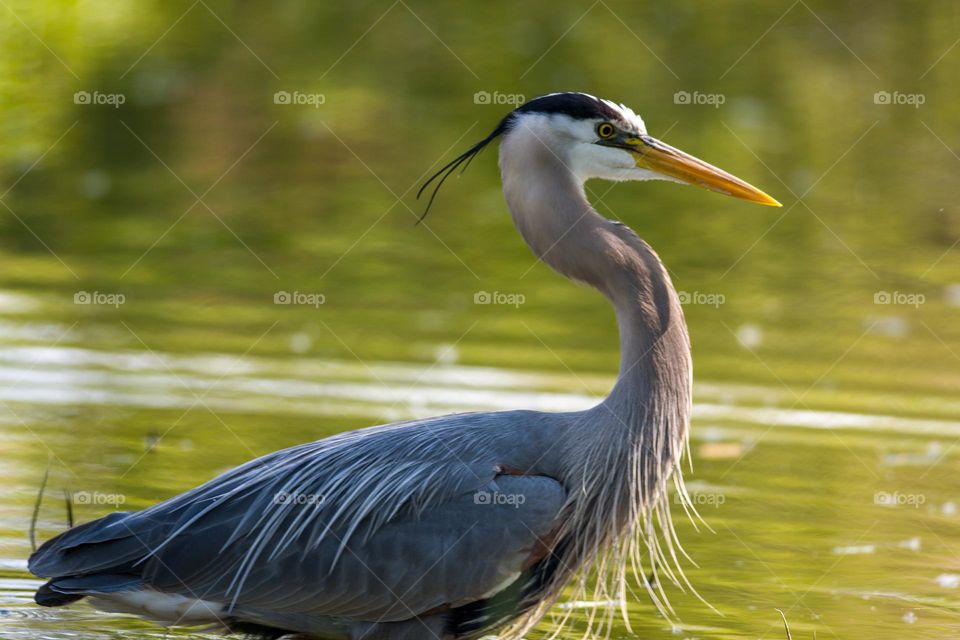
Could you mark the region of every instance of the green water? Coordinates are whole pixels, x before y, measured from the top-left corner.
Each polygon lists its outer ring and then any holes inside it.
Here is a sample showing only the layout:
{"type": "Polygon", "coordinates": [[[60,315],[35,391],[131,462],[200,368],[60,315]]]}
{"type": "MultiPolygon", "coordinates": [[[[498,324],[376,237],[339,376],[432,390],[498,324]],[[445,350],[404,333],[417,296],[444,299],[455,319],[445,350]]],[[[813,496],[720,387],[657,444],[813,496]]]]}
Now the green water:
{"type": "Polygon", "coordinates": [[[424,225],[413,193],[425,175],[494,127],[510,105],[476,103],[478,91],[496,103],[571,88],[622,101],[642,114],[652,134],[743,177],[785,203],[778,211],[667,183],[587,185],[598,210],[631,225],[660,252],[687,304],[696,371],[692,487],[711,531],[691,528],[677,507],[682,539],[695,561],[687,575],[720,616],[691,595],[670,589],[677,621],[659,619],[642,593],[628,602],[633,631],[643,638],[783,638],[780,607],[797,638],[941,638],[959,635],[960,518],[957,514],[960,358],[960,162],[959,7],[951,2],[596,2],[459,3],[29,2],[18,0],[0,6],[0,436],[0,638],[160,637],[159,628],[77,606],[45,611],[31,604],[36,582],[24,571],[33,498],[50,459],[50,494],[39,515],[42,538],[65,527],[61,487],[75,491],[75,517],[83,522],[117,508],[139,508],[178,493],[256,455],[366,424],[468,409],[582,407],[607,391],[618,362],[612,313],[598,295],[563,281],[534,259],[514,231],[503,204],[492,150],[445,186],[424,225]],[[475,304],[485,291],[523,304],[475,304]],[[274,304],[280,291],[309,304],[274,304]]]}

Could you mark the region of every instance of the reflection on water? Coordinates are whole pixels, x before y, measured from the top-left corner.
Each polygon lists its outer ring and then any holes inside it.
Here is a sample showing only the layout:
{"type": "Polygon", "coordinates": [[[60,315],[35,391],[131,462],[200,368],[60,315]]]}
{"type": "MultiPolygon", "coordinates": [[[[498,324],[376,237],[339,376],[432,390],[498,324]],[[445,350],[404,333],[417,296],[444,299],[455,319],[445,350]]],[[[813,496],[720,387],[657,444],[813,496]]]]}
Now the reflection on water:
{"type": "MultiPolygon", "coordinates": [[[[109,352],[64,346],[0,346],[0,402],[22,402],[47,406],[107,405],[188,410],[199,401],[218,412],[370,417],[389,422],[455,411],[507,410],[519,407],[543,411],[578,411],[594,406],[601,396],[580,390],[556,388],[571,382],[558,375],[459,365],[440,361],[427,366],[388,362],[368,362],[271,358],[207,353],[187,355],[139,351],[109,352]]],[[[757,397],[769,396],[769,389],[715,383],[698,386],[694,417],[701,420],[724,420],[771,427],[862,430],[960,438],[960,422],[851,412],[756,406],[757,397]]],[[[613,381],[594,376],[595,387],[611,386],[613,381]]],[[[939,449],[919,462],[935,463],[939,449]]]]}
{"type": "Polygon", "coordinates": [[[526,408],[559,411],[587,407],[606,391],[617,368],[615,325],[605,301],[539,266],[517,236],[502,203],[494,153],[483,154],[459,180],[450,180],[422,226],[413,193],[422,177],[494,126],[515,97],[575,88],[626,102],[645,118],[651,133],[746,178],[785,203],[775,212],[673,184],[587,185],[597,209],[634,227],[663,257],[685,304],[696,366],[692,491],[710,528],[680,525],[693,565],[689,576],[721,617],[691,595],[673,590],[678,621],[657,619],[643,594],[630,595],[632,629],[643,638],[783,638],[777,607],[787,612],[795,638],[942,638],[957,635],[960,559],[956,441],[960,434],[960,244],[957,92],[956,3],[770,2],[487,2],[466,13],[455,3],[278,3],[267,13],[258,3],[8,0],[1,11],[0,154],[0,528],[0,637],[161,637],[156,627],[75,607],[49,611],[32,606],[26,532],[39,479],[51,463],[51,486],[38,523],[45,538],[65,526],[61,488],[94,498],[74,505],[78,520],[153,504],[254,456],[351,428],[442,412],[526,408]],[[277,93],[322,95],[324,100],[276,100],[277,93]]]}

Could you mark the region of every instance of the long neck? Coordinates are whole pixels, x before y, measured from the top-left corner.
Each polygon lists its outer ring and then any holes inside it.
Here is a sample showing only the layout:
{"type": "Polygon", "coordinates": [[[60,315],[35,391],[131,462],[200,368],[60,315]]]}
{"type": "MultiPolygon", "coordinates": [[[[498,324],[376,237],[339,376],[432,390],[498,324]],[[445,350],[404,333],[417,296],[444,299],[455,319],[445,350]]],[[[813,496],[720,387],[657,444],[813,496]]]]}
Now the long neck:
{"type": "MultiPolygon", "coordinates": [[[[504,136],[499,152],[505,198],[519,232],[536,255],[558,273],[598,289],[614,306],[620,335],[620,366],[617,382],[607,398],[591,410],[555,419],[557,447],[545,453],[550,469],[570,490],[569,510],[558,538],[565,570],[558,570],[544,590],[556,599],[573,574],[598,576],[590,590],[582,576],[575,592],[588,599],[622,598],[626,590],[626,566],[631,565],[644,576],[649,569],[658,585],[661,570],[671,580],[684,579],[667,495],[670,478],[677,484],[676,496],[687,509],[693,509],[683,485],[680,464],[686,447],[691,399],[691,364],[689,342],[680,304],[666,270],[652,249],[627,227],[602,218],[587,202],[582,179],[569,169],[569,159],[558,156],[555,150],[565,144],[550,145],[549,131],[528,132],[519,127],[504,136]]],[[[665,610],[660,593],[648,581],[644,586],[663,614],[665,610]]]]}
{"type": "Polygon", "coordinates": [[[560,274],[594,287],[609,299],[615,310],[619,329],[621,361],[618,381],[603,406],[632,430],[657,428],[678,431],[664,435],[678,443],[685,437],[690,398],[691,365],[688,338],[681,308],[669,277],[655,252],[628,228],[599,216],[585,197],[582,181],[569,170],[563,161],[542,144],[526,144],[508,137],[502,144],[500,162],[506,200],[517,228],[535,254],[560,274]]]}

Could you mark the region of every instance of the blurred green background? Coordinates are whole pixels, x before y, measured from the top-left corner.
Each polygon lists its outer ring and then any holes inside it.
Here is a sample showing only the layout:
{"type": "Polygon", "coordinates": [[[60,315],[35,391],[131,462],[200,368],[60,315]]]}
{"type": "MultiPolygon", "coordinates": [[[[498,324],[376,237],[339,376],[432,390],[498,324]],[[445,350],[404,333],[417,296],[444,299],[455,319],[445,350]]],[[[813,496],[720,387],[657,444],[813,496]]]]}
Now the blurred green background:
{"type": "MultiPolygon", "coordinates": [[[[445,186],[423,225],[415,190],[430,172],[491,130],[516,100],[560,90],[580,90],[628,104],[645,119],[650,133],[750,181],[785,203],[778,211],[667,183],[587,185],[598,211],[628,223],[660,253],[685,300],[696,365],[695,480],[725,501],[705,514],[718,535],[689,535],[700,566],[690,575],[726,619],[680,594],[678,627],[655,618],[642,594],[630,605],[635,627],[652,637],[783,637],[773,607],[788,609],[796,637],[946,637],[958,622],[952,568],[958,567],[953,443],[960,433],[960,249],[960,112],[960,6],[953,2],[761,1],[434,3],[415,0],[346,3],[107,0],[80,2],[7,0],[0,5],[0,371],[5,485],[0,501],[9,621],[0,616],[0,637],[156,633],[135,623],[76,611],[38,613],[29,604],[25,531],[33,494],[50,456],[54,484],[124,496],[127,506],[144,506],[210,478],[216,471],[277,448],[387,419],[472,408],[565,408],[605,392],[618,363],[613,316],[601,296],[568,283],[535,261],[514,230],[504,206],[492,148],[445,186]],[[921,509],[877,504],[878,491],[925,497],[921,509]],[[474,304],[482,292],[522,296],[522,305],[474,304]],[[323,304],[274,304],[284,295],[323,304]]],[[[55,503],[42,511],[52,534],[64,516],[55,503]]],[[[78,509],[83,520],[111,510],[102,504],[78,509]]]]}

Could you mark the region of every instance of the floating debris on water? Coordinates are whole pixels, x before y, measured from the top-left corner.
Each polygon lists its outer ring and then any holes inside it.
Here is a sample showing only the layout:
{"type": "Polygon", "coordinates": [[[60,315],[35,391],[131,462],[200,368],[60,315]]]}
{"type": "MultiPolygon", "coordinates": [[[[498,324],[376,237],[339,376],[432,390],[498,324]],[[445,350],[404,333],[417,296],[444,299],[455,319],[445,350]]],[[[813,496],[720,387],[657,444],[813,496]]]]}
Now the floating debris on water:
{"type": "Polygon", "coordinates": [[[918,535],[911,538],[897,542],[895,545],[884,545],[870,544],[839,546],[833,547],[832,553],[836,555],[867,555],[876,553],[880,548],[891,549],[904,549],[912,551],[920,551],[922,547],[922,540],[918,535]]]}
{"type": "Polygon", "coordinates": [[[698,448],[698,453],[700,458],[706,460],[719,460],[736,459],[742,456],[745,448],[742,442],[709,442],[702,445],[698,448]]]}
{"type": "Polygon", "coordinates": [[[456,344],[442,344],[437,346],[434,352],[434,357],[437,364],[444,365],[449,365],[456,364],[460,359],[460,354],[456,344]]]}
{"type": "Polygon", "coordinates": [[[960,586],[960,575],[956,574],[945,573],[939,575],[935,578],[935,582],[941,587],[945,588],[954,589],[960,586]]]}
{"type": "Polygon", "coordinates": [[[904,614],[902,618],[905,623],[910,624],[914,624],[917,620],[916,614],[912,611],[908,611],[908,612],[904,614]]]}
{"type": "Polygon", "coordinates": [[[872,554],[876,552],[876,545],[870,544],[866,545],[861,545],[839,546],[833,548],[833,553],[839,555],[851,555],[872,554]]]}
{"type": "Polygon", "coordinates": [[[909,333],[909,323],[906,318],[899,316],[872,316],[864,319],[864,327],[866,332],[873,335],[898,338],[903,337],[909,333]]]}
{"type": "Polygon", "coordinates": [[[289,338],[289,347],[292,352],[296,354],[305,354],[313,347],[313,339],[307,332],[298,332],[293,334],[289,338]]]}
{"type": "Polygon", "coordinates": [[[913,537],[906,540],[899,542],[897,546],[903,549],[907,549],[913,551],[920,551],[922,543],[921,537],[913,537]]]}
{"type": "Polygon", "coordinates": [[[753,349],[759,347],[763,341],[763,331],[759,326],[752,324],[744,324],[739,327],[736,332],[736,337],[740,344],[748,349],[753,349]]]}
{"type": "Polygon", "coordinates": [[[160,433],[154,429],[149,429],[144,437],[144,447],[145,451],[150,452],[154,451],[158,445],[161,439],[160,433]]]}
{"type": "Polygon", "coordinates": [[[949,306],[960,307],[960,284],[953,283],[955,284],[949,284],[944,287],[944,300],[949,306]]]}

